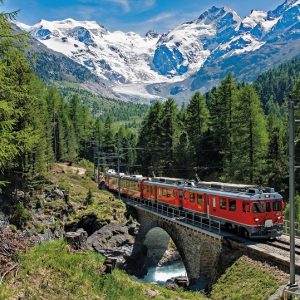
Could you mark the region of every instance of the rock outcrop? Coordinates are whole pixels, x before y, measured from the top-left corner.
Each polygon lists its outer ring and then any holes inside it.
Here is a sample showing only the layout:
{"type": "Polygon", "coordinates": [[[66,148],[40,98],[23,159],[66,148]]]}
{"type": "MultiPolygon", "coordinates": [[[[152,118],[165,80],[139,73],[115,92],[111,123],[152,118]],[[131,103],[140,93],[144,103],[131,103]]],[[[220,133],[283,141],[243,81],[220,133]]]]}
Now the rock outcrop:
{"type": "Polygon", "coordinates": [[[107,257],[112,257],[117,259],[117,266],[123,268],[127,258],[131,255],[136,234],[137,234],[139,226],[137,223],[129,223],[124,224],[112,223],[106,225],[88,237],[87,244],[95,250],[100,253],[107,257]]]}

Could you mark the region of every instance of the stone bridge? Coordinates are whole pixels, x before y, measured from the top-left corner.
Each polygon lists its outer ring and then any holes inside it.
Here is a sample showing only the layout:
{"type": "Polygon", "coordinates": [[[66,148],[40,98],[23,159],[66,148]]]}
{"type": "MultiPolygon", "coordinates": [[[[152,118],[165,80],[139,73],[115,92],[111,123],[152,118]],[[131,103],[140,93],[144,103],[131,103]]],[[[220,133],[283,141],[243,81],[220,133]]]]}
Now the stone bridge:
{"type": "Polygon", "coordinates": [[[141,205],[137,205],[126,202],[129,206],[129,210],[133,210],[140,224],[140,228],[135,241],[132,257],[139,261],[138,265],[143,268],[147,261],[151,261],[151,265],[157,265],[167,249],[170,238],[174,243],[184,264],[190,284],[199,280],[204,280],[208,282],[214,281],[218,271],[218,265],[223,249],[223,236],[209,231],[204,230],[182,222],[174,218],[171,218],[149,210],[141,205]]]}

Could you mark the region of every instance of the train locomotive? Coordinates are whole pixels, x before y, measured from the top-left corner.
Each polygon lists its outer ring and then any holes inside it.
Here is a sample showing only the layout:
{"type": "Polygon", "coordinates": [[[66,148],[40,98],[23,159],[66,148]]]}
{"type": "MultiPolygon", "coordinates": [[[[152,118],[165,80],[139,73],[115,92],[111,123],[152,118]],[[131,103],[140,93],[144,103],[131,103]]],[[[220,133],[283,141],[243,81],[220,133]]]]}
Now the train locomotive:
{"type": "Polygon", "coordinates": [[[142,200],[152,201],[154,206],[158,203],[178,209],[193,213],[206,219],[220,222],[223,227],[232,230],[245,237],[254,238],[273,238],[281,235],[283,231],[283,212],[284,204],[282,196],[272,188],[262,188],[251,185],[247,185],[213,182],[197,182],[174,178],[161,177],[147,178],[140,175],[128,175],[111,172],[105,175],[102,184],[108,189],[114,192],[119,192],[123,196],[137,201],[142,200]]]}

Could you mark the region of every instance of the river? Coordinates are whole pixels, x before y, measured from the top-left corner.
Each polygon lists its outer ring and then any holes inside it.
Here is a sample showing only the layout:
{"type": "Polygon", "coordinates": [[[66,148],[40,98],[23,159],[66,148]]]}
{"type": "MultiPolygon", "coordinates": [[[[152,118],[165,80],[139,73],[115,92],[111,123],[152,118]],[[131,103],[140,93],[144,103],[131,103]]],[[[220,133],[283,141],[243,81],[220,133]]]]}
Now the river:
{"type": "Polygon", "coordinates": [[[182,261],[175,261],[170,264],[162,266],[152,267],[149,268],[147,274],[144,278],[140,279],[145,282],[161,284],[165,284],[167,280],[173,277],[184,276],[186,276],[186,271],[184,265],[182,261]]]}

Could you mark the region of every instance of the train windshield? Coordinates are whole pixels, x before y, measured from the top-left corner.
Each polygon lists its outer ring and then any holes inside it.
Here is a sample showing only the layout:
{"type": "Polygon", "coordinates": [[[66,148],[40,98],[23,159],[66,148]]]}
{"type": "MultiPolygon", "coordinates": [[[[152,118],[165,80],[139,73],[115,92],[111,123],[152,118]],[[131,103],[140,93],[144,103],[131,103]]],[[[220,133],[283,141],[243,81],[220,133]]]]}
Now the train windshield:
{"type": "Polygon", "coordinates": [[[255,213],[261,213],[265,212],[265,207],[264,203],[260,202],[255,202],[253,203],[252,204],[252,212],[255,213]]]}
{"type": "Polygon", "coordinates": [[[274,201],[273,204],[273,211],[281,211],[282,209],[282,202],[280,201],[274,201]]]}

